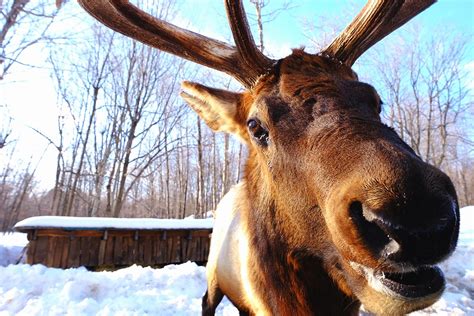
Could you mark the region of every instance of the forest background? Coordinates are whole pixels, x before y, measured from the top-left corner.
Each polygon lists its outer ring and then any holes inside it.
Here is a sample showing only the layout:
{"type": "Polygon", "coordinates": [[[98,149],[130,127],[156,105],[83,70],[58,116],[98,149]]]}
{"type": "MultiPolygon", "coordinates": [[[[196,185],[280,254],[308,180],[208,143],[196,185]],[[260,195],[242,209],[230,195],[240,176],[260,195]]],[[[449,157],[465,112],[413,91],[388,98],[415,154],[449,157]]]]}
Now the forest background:
{"type": "MultiPolygon", "coordinates": [[[[0,231],[9,231],[17,221],[29,216],[46,215],[181,218],[189,216],[203,217],[214,208],[225,192],[241,178],[247,150],[235,139],[226,135],[212,133],[179,97],[180,81],[189,80],[216,87],[239,91],[241,86],[226,76],[147,47],[113,32],[93,20],[74,1],[28,0],[0,0],[0,231]]],[[[474,76],[473,18],[474,4],[469,0],[447,0],[437,3],[370,50],[353,66],[360,78],[377,89],[384,103],[383,118],[423,159],[445,171],[455,183],[461,206],[474,205],[474,113],[473,100],[474,76]]],[[[291,49],[304,45],[307,52],[315,53],[325,46],[360,10],[366,1],[278,1],[253,0],[244,2],[256,41],[265,54],[273,58],[281,58],[291,53],[291,49]]],[[[178,25],[223,41],[232,42],[222,3],[214,1],[141,1],[140,5],[150,13],[178,25]]]]}

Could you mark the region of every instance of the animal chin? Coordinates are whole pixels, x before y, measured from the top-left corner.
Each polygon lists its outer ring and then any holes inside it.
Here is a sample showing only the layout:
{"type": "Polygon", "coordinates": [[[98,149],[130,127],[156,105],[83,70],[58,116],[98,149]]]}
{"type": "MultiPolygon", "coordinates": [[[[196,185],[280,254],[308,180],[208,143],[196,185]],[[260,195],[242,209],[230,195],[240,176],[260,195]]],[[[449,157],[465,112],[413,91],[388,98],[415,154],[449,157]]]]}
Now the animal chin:
{"type": "MultiPolygon", "coordinates": [[[[425,266],[416,268],[409,271],[393,272],[385,272],[376,270],[354,262],[350,262],[350,266],[359,274],[365,278],[369,287],[373,290],[392,300],[395,306],[399,306],[404,312],[407,312],[426,307],[435,302],[441,295],[445,287],[445,279],[441,270],[435,266],[425,266]]],[[[361,300],[363,304],[367,305],[364,299],[361,300]]],[[[383,308],[382,306],[376,309],[383,308]]]]}

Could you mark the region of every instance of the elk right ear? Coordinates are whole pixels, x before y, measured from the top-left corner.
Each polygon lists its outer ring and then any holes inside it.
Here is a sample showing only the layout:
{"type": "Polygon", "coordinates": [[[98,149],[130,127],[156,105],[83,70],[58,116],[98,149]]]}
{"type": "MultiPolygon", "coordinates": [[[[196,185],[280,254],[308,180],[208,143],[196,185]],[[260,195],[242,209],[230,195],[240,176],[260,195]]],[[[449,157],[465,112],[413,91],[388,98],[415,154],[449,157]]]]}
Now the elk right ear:
{"type": "Polygon", "coordinates": [[[248,141],[248,134],[245,127],[245,115],[241,113],[243,101],[243,94],[231,92],[224,90],[207,87],[196,83],[184,81],[181,86],[183,91],[179,94],[206,123],[213,131],[221,131],[233,134],[246,142],[248,141]]]}

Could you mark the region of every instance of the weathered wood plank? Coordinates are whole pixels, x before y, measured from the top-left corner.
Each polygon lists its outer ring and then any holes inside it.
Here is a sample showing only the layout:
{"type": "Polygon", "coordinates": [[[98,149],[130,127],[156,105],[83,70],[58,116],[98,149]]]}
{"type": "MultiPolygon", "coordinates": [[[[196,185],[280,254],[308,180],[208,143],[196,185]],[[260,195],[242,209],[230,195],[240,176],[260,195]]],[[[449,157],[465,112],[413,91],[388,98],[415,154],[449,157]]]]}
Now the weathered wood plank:
{"type": "Polygon", "coordinates": [[[114,265],[114,257],[115,241],[115,237],[109,235],[107,240],[106,241],[105,253],[104,258],[104,265],[114,265]]]}
{"type": "Polygon", "coordinates": [[[130,236],[121,236],[121,246],[119,247],[119,251],[120,253],[118,262],[115,263],[119,265],[124,266],[128,265],[129,259],[129,248],[130,248],[132,244],[130,236]]]}
{"type": "Polygon", "coordinates": [[[201,250],[202,255],[201,257],[203,262],[206,261],[209,253],[210,243],[210,239],[205,237],[202,243],[201,250]]]}
{"type": "Polygon", "coordinates": [[[36,250],[35,255],[33,261],[34,264],[46,264],[46,259],[48,255],[48,237],[38,237],[36,242],[37,242],[36,250]]]}
{"type": "Polygon", "coordinates": [[[97,230],[74,230],[52,229],[38,229],[37,236],[62,237],[68,237],[72,236],[81,237],[100,237],[102,234],[102,232],[97,230]]]}
{"type": "Polygon", "coordinates": [[[121,264],[123,255],[122,256],[123,238],[122,236],[115,236],[114,239],[114,263],[119,265],[121,264]]]}
{"type": "Polygon", "coordinates": [[[44,236],[46,237],[38,237],[37,242],[38,242],[37,251],[35,255],[35,263],[45,264],[48,262],[46,262],[48,255],[48,249],[49,243],[48,245],[49,237],[44,236]]]}
{"type": "Polygon", "coordinates": [[[90,238],[89,256],[89,260],[87,264],[88,267],[94,267],[98,266],[99,262],[99,250],[101,239],[97,238],[90,238]]]}
{"type": "Polygon", "coordinates": [[[61,259],[63,251],[64,241],[63,243],[64,239],[63,237],[52,237],[51,239],[55,241],[55,246],[54,244],[53,252],[49,255],[53,258],[52,261],[52,267],[60,268],[61,266],[61,259]]]}
{"type": "Polygon", "coordinates": [[[165,262],[174,263],[172,260],[173,256],[174,242],[174,238],[170,236],[168,236],[166,241],[167,243],[167,252],[165,260],[165,262]]]}
{"type": "Polygon", "coordinates": [[[139,264],[140,260],[140,255],[139,243],[139,239],[135,239],[134,235],[129,237],[127,237],[128,248],[127,261],[127,265],[138,264],[139,264]]]}
{"type": "Polygon", "coordinates": [[[167,246],[167,241],[164,239],[165,233],[164,231],[156,241],[155,246],[156,263],[159,264],[163,264],[166,262],[167,246]]]}
{"type": "Polygon", "coordinates": [[[190,244],[188,247],[186,261],[198,261],[198,259],[196,249],[199,238],[195,237],[194,237],[190,240],[190,244]]]}
{"type": "Polygon", "coordinates": [[[136,264],[140,265],[144,265],[145,257],[145,246],[143,242],[143,238],[141,236],[139,240],[137,240],[137,253],[136,264]]]}
{"type": "Polygon", "coordinates": [[[56,245],[57,238],[53,237],[45,237],[48,239],[47,244],[47,251],[45,265],[49,267],[54,267],[54,252],[56,245]]]}
{"type": "Polygon", "coordinates": [[[108,232],[106,231],[108,230],[104,231],[102,238],[100,240],[99,244],[98,257],[98,261],[97,265],[100,266],[105,264],[106,249],[106,245],[108,237],[108,232]]]}
{"type": "Polygon", "coordinates": [[[90,255],[89,249],[90,247],[90,237],[80,237],[78,238],[80,241],[80,266],[87,266],[89,261],[90,255]]]}
{"type": "Polygon", "coordinates": [[[30,240],[27,246],[26,261],[27,264],[33,264],[36,262],[34,262],[36,250],[37,244],[37,240],[30,240]]]}
{"type": "Polygon", "coordinates": [[[68,261],[70,245],[70,238],[66,237],[63,237],[63,243],[61,256],[61,260],[60,267],[64,269],[64,268],[68,268],[68,261]]]}
{"type": "Polygon", "coordinates": [[[72,235],[69,239],[70,246],[69,248],[68,263],[68,267],[79,267],[80,265],[80,240],[77,238],[73,236],[72,235]]]}
{"type": "Polygon", "coordinates": [[[180,254],[181,240],[181,236],[177,235],[179,236],[173,236],[172,241],[172,245],[170,261],[172,263],[180,263],[180,254]]]}
{"type": "Polygon", "coordinates": [[[162,265],[189,261],[206,262],[208,254],[211,230],[202,229],[196,230],[183,229],[173,230],[107,230],[106,237],[104,231],[98,230],[33,229],[28,234],[27,263],[33,264],[38,263],[53,267],[69,268],[83,265],[89,267],[104,266],[126,266],[134,264],[149,266],[162,265]]]}
{"type": "Polygon", "coordinates": [[[137,254],[136,247],[139,241],[134,238],[132,238],[128,237],[124,239],[125,249],[124,251],[126,259],[126,265],[131,265],[135,263],[136,259],[136,252],[137,254]]]}
{"type": "Polygon", "coordinates": [[[153,265],[152,257],[153,245],[152,237],[148,236],[144,236],[143,238],[142,236],[140,241],[144,243],[144,259],[143,263],[145,266],[149,266],[153,265]]]}

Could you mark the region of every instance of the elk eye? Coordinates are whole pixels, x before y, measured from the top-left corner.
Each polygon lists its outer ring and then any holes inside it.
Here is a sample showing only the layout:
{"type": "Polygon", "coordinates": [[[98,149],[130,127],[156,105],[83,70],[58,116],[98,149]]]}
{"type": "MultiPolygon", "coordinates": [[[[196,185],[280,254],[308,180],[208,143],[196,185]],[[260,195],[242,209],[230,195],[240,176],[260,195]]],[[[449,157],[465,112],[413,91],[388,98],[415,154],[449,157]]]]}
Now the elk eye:
{"type": "Polygon", "coordinates": [[[269,135],[268,131],[264,128],[258,120],[254,119],[250,119],[247,123],[248,128],[250,133],[257,143],[262,146],[267,146],[269,141],[269,135]]]}
{"type": "Polygon", "coordinates": [[[382,107],[384,104],[385,103],[381,100],[380,100],[378,105],[377,110],[379,114],[382,112],[382,107]]]}

